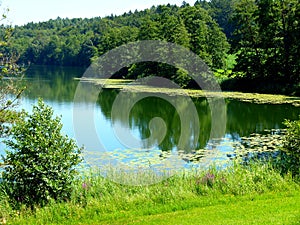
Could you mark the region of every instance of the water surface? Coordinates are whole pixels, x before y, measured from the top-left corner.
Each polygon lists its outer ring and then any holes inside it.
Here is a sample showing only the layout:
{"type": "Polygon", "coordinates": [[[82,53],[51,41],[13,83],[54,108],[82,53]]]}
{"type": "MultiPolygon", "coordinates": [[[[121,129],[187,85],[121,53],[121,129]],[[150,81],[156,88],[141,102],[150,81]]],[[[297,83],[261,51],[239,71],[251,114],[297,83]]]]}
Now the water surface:
{"type": "MultiPolygon", "coordinates": [[[[104,89],[100,92],[96,104],[88,101],[83,101],[79,103],[73,104],[74,95],[78,82],[73,78],[82,76],[84,72],[83,68],[40,67],[36,66],[30,68],[27,72],[25,82],[26,80],[27,89],[23,96],[20,106],[29,112],[39,97],[43,98],[45,102],[53,108],[56,115],[62,115],[63,132],[69,136],[75,138],[73,123],[73,107],[83,111],[90,107],[94,107],[95,116],[94,122],[98,138],[106,151],[110,152],[114,157],[126,163],[141,163],[150,162],[148,158],[162,157],[164,152],[183,152],[187,154],[193,153],[195,150],[204,149],[208,150],[215,149],[224,153],[221,157],[226,157],[226,153],[233,151],[233,143],[240,141],[241,136],[248,136],[254,133],[260,133],[267,129],[278,129],[283,128],[283,121],[286,119],[297,119],[300,112],[300,106],[298,108],[288,104],[274,105],[270,104],[258,104],[233,100],[225,100],[227,113],[226,134],[218,140],[210,140],[211,118],[210,110],[207,99],[203,98],[192,99],[198,114],[200,131],[196,138],[189,134],[191,140],[185,142],[186,144],[184,148],[178,146],[181,133],[180,117],[173,105],[163,99],[155,97],[148,97],[141,100],[135,104],[130,113],[128,118],[123,116],[122,109],[117,116],[112,117],[111,113],[114,102],[120,91],[115,89],[104,89]],[[148,142],[143,142],[142,146],[136,146],[132,149],[116,136],[113,126],[126,126],[129,124],[130,131],[135,138],[143,140],[151,136],[150,121],[157,117],[161,118],[165,123],[167,130],[164,138],[158,136],[153,138],[148,142]]],[[[87,158],[92,158],[96,158],[95,154],[99,151],[99,145],[87,131],[81,138],[87,151],[87,158]]],[[[141,93],[128,93],[128,98],[133,98],[141,93]]],[[[1,143],[0,148],[0,154],[3,154],[5,146],[1,143]]],[[[84,124],[85,118],[76,118],[84,124]]],[[[191,125],[191,134],[193,134],[193,125],[191,125]]],[[[190,162],[186,158],[184,162],[190,162]]]]}

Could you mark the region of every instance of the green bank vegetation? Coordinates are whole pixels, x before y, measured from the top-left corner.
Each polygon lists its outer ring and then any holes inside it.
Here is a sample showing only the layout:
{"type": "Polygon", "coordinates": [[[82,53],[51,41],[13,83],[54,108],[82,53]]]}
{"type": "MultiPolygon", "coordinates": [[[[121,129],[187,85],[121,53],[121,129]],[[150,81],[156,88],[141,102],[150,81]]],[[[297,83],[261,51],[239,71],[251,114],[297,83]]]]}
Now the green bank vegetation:
{"type": "MultiPolygon", "coordinates": [[[[115,183],[104,178],[97,172],[85,174],[84,178],[79,179],[74,182],[72,196],[68,201],[58,202],[53,201],[43,208],[37,207],[31,210],[24,206],[16,210],[9,204],[9,200],[3,193],[0,204],[2,221],[6,221],[7,224],[143,224],[153,224],[157,223],[170,224],[189,224],[189,220],[201,224],[222,224],[227,223],[249,224],[253,223],[258,224],[296,224],[299,220],[299,193],[299,183],[295,182],[290,175],[282,176],[269,165],[263,164],[254,164],[244,167],[237,164],[222,171],[212,169],[205,171],[196,171],[183,173],[167,179],[157,184],[146,186],[128,186],[115,183]]],[[[130,173],[126,176],[130,180],[130,173]]]]}

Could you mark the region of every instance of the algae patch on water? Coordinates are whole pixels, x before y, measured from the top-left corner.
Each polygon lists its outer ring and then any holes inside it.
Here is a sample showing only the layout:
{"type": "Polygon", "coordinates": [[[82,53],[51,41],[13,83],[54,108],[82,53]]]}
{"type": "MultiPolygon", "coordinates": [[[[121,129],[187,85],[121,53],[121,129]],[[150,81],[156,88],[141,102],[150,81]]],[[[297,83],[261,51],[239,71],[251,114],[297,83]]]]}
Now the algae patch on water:
{"type": "Polygon", "coordinates": [[[209,98],[216,98],[220,97],[226,99],[231,99],[238,100],[244,102],[250,102],[258,104],[291,104],[297,107],[300,107],[300,97],[287,96],[283,95],[264,94],[254,93],[230,92],[215,92],[199,90],[174,88],[156,87],[142,84],[137,82],[133,80],[123,79],[106,79],[86,78],[75,78],[83,82],[87,82],[92,83],[106,89],[119,89],[123,91],[135,92],[152,93],[160,93],[172,95],[187,95],[194,98],[204,97],[209,98]]]}

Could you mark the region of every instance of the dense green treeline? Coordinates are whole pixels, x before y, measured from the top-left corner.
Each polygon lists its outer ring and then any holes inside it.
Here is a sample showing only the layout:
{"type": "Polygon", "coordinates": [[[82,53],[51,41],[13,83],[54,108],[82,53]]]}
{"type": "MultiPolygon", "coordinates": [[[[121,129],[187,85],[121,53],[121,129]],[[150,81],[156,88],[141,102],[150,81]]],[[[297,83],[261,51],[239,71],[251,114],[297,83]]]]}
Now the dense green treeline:
{"type": "Polygon", "coordinates": [[[174,5],[162,5],[134,13],[130,12],[126,13],[121,16],[112,16],[104,18],[82,19],[58,19],[39,23],[30,23],[24,26],[15,28],[12,43],[8,50],[19,54],[19,62],[25,63],[30,62],[36,64],[74,66],[88,66],[91,59],[95,58],[112,49],[126,43],[141,40],[163,40],[179,44],[189,48],[201,56],[209,65],[217,68],[221,68],[225,67],[226,54],[229,48],[226,38],[216,22],[211,17],[208,12],[200,7],[195,7],[185,6],[180,8],[174,5]]]}
{"type": "Polygon", "coordinates": [[[237,63],[236,70],[243,71],[244,75],[247,80],[252,80],[252,84],[247,84],[250,88],[260,82],[264,85],[268,85],[276,92],[281,91],[275,89],[281,89],[282,83],[287,83],[285,92],[289,93],[288,89],[295,89],[298,95],[300,94],[300,60],[299,56],[300,52],[300,2],[297,0],[239,0],[235,6],[235,14],[233,17],[237,22],[237,27],[235,34],[238,42],[234,47],[237,54],[237,63]]]}
{"type": "MultiPolygon", "coordinates": [[[[211,67],[215,69],[220,68],[226,70],[227,56],[230,46],[225,35],[217,23],[211,16],[208,11],[200,6],[191,6],[184,4],[180,7],[173,5],[162,5],[141,11],[129,12],[119,16],[111,16],[103,18],[81,19],[63,19],[59,18],[45,22],[35,23],[30,23],[24,26],[15,27],[10,45],[6,49],[7,54],[13,54],[19,56],[19,63],[45,65],[74,66],[89,66],[91,62],[108,51],[124,44],[140,40],[162,40],[178,44],[188,48],[197,54],[211,67]]],[[[115,76],[130,78],[135,78],[153,74],[162,76],[177,81],[180,85],[185,86],[189,83],[186,72],[172,67],[165,64],[144,62],[124,69],[115,76]]]]}
{"type": "MultiPolygon", "coordinates": [[[[182,6],[170,5],[158,5],[142,11],[128,12],[120,16],[112,15],[104,18],[80,19],[63,19],[59,18],[45,22],[35,23],[15,27],[10,43],[3,50],[6,54],[19,56],[19,63],[29,63],[43,65],[76,66],[89,66],[93,60],[110,50],[121,45],[139,40],[162,40],[178,44],[188,48],[198,55],[214,70],[224,89],[293,94],[300,94],[300,61],[299,57],[300,49],[300,4],[298,0],[197,0],[193,7],[183,1],[182,6]]],[[[123,69],[116,76],[120,77],[133,78],[154,74],[174,80],[182,86],[190,85],[190,80],[185,71],[163,64],[146,62],[123,69]]]]}

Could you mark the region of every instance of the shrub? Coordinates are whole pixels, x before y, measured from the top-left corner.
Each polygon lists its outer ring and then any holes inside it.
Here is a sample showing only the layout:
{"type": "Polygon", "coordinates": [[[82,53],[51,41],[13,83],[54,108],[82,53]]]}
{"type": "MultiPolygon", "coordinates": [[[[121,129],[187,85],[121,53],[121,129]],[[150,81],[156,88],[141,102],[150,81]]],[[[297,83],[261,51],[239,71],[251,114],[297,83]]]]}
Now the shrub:
{"type": "Polygon", "coordinates": [[[14,125],[11,131],[11,139],[5,141],[6,145],[11,149],[3,159],[6,166],[3,173],[3,178],[8,187],[7,192],[11,200],[15,203],[23,203],[32,207],[35,205],[46,205],[51,199],[58,200],[67,200],[71,195],[71,191],[72,183],[76,174],[75,166],[81,161],[80,154],[82,150],[76,146],[75,141],[61,134],[62,125],[59,117],[53,118],[53,110],[40,99],[39,100],[37,106],[33,106],[32,114],[25,113],[22,119],[14,125]]]}
{"type": "Polygon", "coordinates": [[[293,176],[299,176],[300,174],[300,120],[296,121],[291,121],[287,120],[283,123],[287,126],[287,131],[284,139],[283,152],[284,150],[286,156],[284,157],[285,165],[286,169],[291,172],[293,176]]]}

